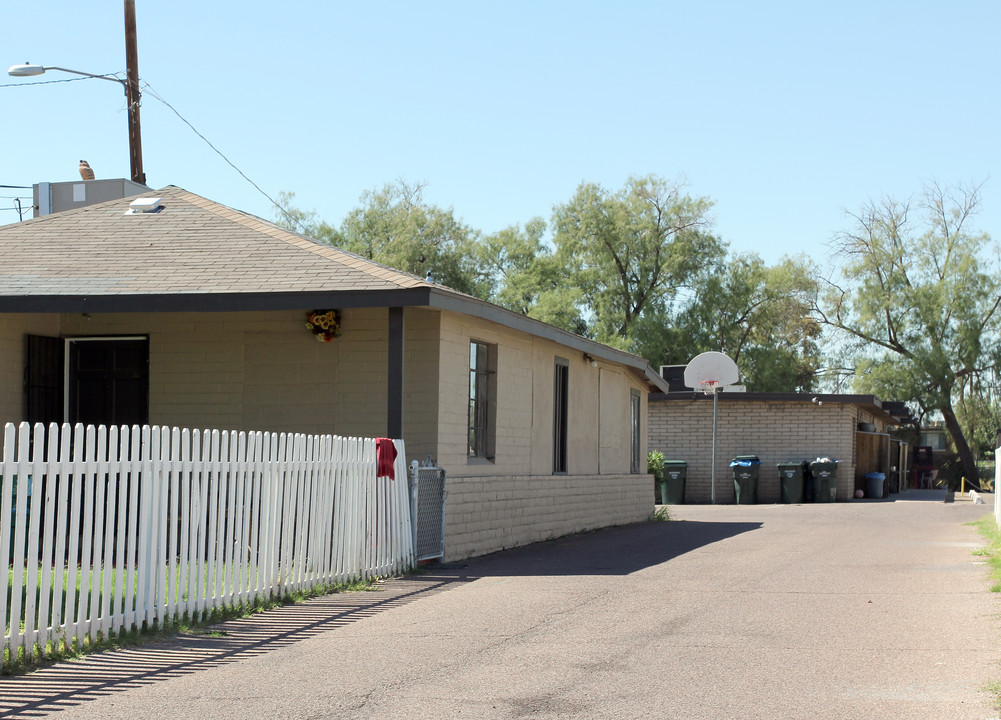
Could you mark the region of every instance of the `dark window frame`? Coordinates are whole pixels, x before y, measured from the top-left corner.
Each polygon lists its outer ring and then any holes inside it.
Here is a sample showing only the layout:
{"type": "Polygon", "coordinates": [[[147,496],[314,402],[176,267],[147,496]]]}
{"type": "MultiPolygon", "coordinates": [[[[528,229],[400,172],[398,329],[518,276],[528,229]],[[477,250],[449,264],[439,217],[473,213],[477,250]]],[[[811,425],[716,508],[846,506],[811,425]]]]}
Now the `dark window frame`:
{"type": "Polygon", "coordinates": [[[24,416],[26,421],[33,425],[37,423],[48,424],[53,422],[60,423],[64,420],[65,391],[64,384],[64,340],[56,336],[42,336],[27,334],[25,338],[24,393],[24,416]]]}
{"type": "Polygon", "coordinates": [[[563,358],[557,357],[554,364],[553,427],[553,474],[566,474],[568,470],[569,387],[569,361],[563,358]]]}
{"type": "Polygon", "coordinates": [[[73,423],[82,421],[91,424],[116,425],[123,424],[147,425],[150,421],[150,335],[121,335],[64,336],[64,360],[65,382],[64,413],[67,422],[73,423]],[[114,395],[116,391],[112,386],[119,378],[128,382],[129,377],[115,378],[121,373],[115,367],[95,368],[97,382],[106,384],[103,392],[110,394],[104,399],[111,403],[111,407],[105,407],[101,417],[81,417],[83,411],[80,404],[81,374],[77,364],[78,352],[83,346],[92,344],[113,349],[133,345],[145,355],[139,366],[126,369],[125,376],[132,375],[138,390],[134,397],[134,403],[130,408],[127,403],[118,407],[114,395]],[[116,416],[123,410],[135,416],[130,418],[123,418],[116,416]]]}
{"type": "Polygon", "coordinates": [[[642,463],[641,460],[641,436],[642,407],[641,396],[638,390],[630,389],[630,472],[634,474],[641,472],[642,463]]]}

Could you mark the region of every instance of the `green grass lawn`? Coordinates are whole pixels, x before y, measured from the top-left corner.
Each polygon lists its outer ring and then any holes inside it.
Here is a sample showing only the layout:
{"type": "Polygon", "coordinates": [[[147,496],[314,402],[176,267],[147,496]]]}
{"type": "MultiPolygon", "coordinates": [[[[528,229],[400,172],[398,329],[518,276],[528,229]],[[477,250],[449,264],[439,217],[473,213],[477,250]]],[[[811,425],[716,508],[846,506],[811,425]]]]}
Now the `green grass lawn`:
{"type": "MultiPolygon", "coordinates": [[[[986,514],[978,520],[971,523],[986,540],[988,545],[973,552],[975,556],[984,558],[990,569],[990,584],[989,588],[991,592],[1001,592],[1001,532],[993,514],[986,514]]],[[[996,709],[1001,710],[1001,681],[993,681],[983,688],[994,697],[996,709]]]]}
{"type": "MultiPolygon", "coordinates": [[[[374,590],[378,580],[374,579],[320,585],[308,590],[288,594],[282,597],[259,597],[252,603],[237,603],[231,606],[207,609],[199,619],[184,613],[161,625],[156,623],[138,628],[123,627],[119,631],[107,634],[99,633],[96,642],[87,637],[81,645],[73,637],[67,642],[48,640],[45,648],[35,647],[32,660],[27,660],[22,647],[12,659],[10,650],[4,650],[0,656],[0,675],[19,674],[41,663],[76,657],[100,650],[137,645],[181,632],[198,632],[206,626],[226,619],[248,615],[281,605],[300,602],[312,597],[338,592],[374,590]]],[[[61,604],[63,624],[67,622],[67,606],[71,616],[68,621],[74,622],[81,597],[90,595],[94,577],[103,584],[103,575],[94,572],[87,580],[87,587],[81,590],[79,573],[71,595],[67,590],[69,571],[63,568],[63,590],[58,600],[61,604]]],[[[135,597],[136,586],[117,588],[115,572],[112,568],[113,606],[117,615],[127,594],[130,601],[135,597]]],[[[13,619],[9,617],[12,604],[14,568],[8,568],[7,627],[3,629],[5,635],[10,633],[13,619]]],[[[179,566],[176,592],[182,593],[177,600],[185,600],[186,577],[182,583],[179,566]]],[[[21,612],[24,612],[27,589],[22,587],[21,612]]],[[[36,590],[36,613],[41,599],[41,590],[36,590]]],[[[205,567],[202,588],[208,585],[207,569],[205,567]]],[[[50,590],[49,603],[50,613],[55,598],[50,590]]],[[[24,618],[18,618],[20,629],[24,629],[24,618]]]]}

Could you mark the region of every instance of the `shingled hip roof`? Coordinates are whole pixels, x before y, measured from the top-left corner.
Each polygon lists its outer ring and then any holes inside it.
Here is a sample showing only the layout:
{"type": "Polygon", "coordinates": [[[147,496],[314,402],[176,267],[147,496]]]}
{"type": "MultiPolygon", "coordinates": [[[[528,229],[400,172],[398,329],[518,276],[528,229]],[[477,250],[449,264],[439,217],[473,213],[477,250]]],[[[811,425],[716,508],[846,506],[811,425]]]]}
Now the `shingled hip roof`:
{"type": "Polygon", "coordinates": [[[418,278],[314,241],[263,220],[232,209],[172,186],[147,194],[159,197],[162,211],[151,213],[129,213],[131,198],[97,204],[0,227],[0,297],[151,296],[167,294],[248,295],[267,293],[404,290],[430,285],[418,278]]]}
{"type": "Polygon", "coordinates": [[[627,366],[645,376],[651,386],[666,392],[668,387],[643,358],[595,342],[443,286],[310,239],[259,218],[224,206],[173,185],[138,197],[158,197],[159,212],[129,212],[136,196],[82,207],[0,227],[0,313],[248,311],[306,309],[322,307],[429,307],[483,318],[627,366]]]}

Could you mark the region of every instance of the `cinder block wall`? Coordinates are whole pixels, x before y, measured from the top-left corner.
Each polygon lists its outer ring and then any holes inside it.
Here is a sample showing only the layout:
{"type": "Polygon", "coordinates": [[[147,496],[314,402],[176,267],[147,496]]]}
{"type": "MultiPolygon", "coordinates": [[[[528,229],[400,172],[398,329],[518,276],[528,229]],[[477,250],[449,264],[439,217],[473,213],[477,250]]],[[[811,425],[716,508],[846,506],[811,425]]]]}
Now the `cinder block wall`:
{"type": "MultiPolygon", "coordinates": [[[[731,503],[735,500],[733,475],[728,463],[737,455],[757,455],[761,460],[757,495],[758,503],[780,502],[780,484],[777,467],[778,462],[812,460],[819,456],[831,457],[839,461],[837,500],[848,500],[854,491],[855,475],[854,439],[858,418],[858,409],[848,404],[830,403],[819,406],[810,402],[729,401],[721,394],[718,409],[716,467],[716,503],[731,503]]],[[[707,503],[711,500],[712,440],[713,403],[711,397],[695,396],[690,400],[650,401],[648,449],[662,451],[667,460],[685,460],[688,464],[685,503],[707,503]]]]}
{"type": "Polygon", "coordinates": [[[652,477],[644,474],[581,476],[551,475],[535,476],[447,477],[445,560],[456,560],[554,538],[576,532],[640,521],[648,518],[653,509],[652,477]]]}
{"type": "Polygon", "coordinates": [[[7,422],[17,423],[24,419],[24,392],[25,334],[59,335],[59,315],[0,314],[0,428],[7,422]]]}

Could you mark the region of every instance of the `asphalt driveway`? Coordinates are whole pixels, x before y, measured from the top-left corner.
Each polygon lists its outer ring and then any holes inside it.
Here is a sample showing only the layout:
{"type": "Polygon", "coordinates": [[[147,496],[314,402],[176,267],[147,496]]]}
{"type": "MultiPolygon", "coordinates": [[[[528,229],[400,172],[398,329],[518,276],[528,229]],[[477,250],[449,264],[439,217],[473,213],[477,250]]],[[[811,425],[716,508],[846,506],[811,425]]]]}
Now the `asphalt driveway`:
{"type": "Polygon", "coordinates": [[[339,594],[222,625],[216,633],[181,637],[172,642],[92,656],[83,662],[63,663],[20,678],[0,678],[0,715],[5,717],[120,718],[188,717],[207,718],[749,718],[982,719],[998,717],[984,686],[1001,679],[998,595],[988,592],[987,570],[972,553],[982,542],[975,529],[963,524],[991,511],[991,505],[945,504],[939,491],[911,491],[888,501],[789,506],[683,506],[672,509],[677,520],[593,532],[434,569],[428,573],[385,583],[378,592],[339,594]]]}

